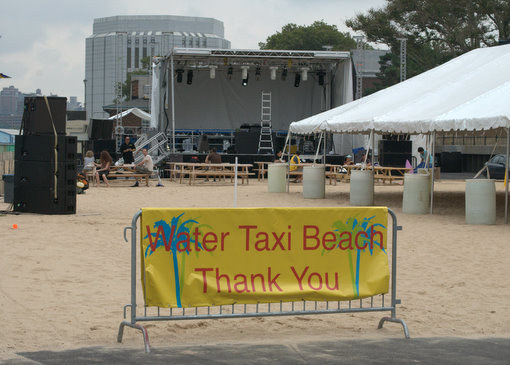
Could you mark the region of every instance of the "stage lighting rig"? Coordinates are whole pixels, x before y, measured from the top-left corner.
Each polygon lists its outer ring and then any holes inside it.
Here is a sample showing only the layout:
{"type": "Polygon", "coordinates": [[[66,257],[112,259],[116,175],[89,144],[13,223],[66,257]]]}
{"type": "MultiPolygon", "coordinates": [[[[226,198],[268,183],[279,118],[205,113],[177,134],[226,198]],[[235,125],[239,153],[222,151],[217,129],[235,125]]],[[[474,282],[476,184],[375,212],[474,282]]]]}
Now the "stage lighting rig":
{"type": "Polygon", "coordinates": [[[320,86],[323,86],[325,81],[325,72],[323,71],[319,71],[318,74],[318,82],[320,86]]]}
{"type": "Polygon", "coordinates": [[[297,73],[296,71],[295,76],[294,87],[299,87],[300,83],[301,77],[300,73],[297,73]]]}
{"type": "Polygon", "coordinates": [[[180,69],[176,70],[177,77],[176,78],[178,83],[182,83],[184,70],[183,69],[180,69]]]}
{"type": "Polygon", "coordinates": [[[260,80],[261,74],[261,67],[259,66],[256,67],[255,76],[257,81],[260,80]]]}
{"type": "Polygon", "coordinates": [[[209,72],[210,70],[210,77],[211,79],[215,79],[216,71],[216,69],[219,67],[215,65],[212,65],[208,67],[210,68],[209,72]]]}
{"type": "Polygon", "coordinates": [[[282,81],[285,81],[287,76],[288,70],[285,66],[282,71],[281,78],[282,81]]]}
{"type": "Polygon", "coordinates": [[[276,78],[276,72],[278,68],[278,67],[275,66],[271,66],[270,69],[270,78],[271,80],[275,80],[276,78]]]}

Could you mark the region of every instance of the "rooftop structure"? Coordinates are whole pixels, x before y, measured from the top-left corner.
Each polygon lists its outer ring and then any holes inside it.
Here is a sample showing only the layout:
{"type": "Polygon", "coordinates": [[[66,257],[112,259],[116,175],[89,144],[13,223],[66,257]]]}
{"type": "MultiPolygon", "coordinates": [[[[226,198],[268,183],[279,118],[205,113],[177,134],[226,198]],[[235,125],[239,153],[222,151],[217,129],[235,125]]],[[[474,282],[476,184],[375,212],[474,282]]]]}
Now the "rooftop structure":
{"type": "Polygon", "coordinates": [[[224,38],[224,31],[223,22],[210,18],[163,15],[145,15],[141,16],[116,16],[94,19],[93,34],[86,39],[86,60],[84,85],[85,89],[85,101],[88,118],[99,118],[107,116],[103,109],[104,105],[113,104],[119,96],[117,85],[125,81],[128,73],[133,71],[142,69],[142,59],[147,57],[162,56],[168,55],[174,47],[198,48],[230,48],[230,42],[224,38]]]}

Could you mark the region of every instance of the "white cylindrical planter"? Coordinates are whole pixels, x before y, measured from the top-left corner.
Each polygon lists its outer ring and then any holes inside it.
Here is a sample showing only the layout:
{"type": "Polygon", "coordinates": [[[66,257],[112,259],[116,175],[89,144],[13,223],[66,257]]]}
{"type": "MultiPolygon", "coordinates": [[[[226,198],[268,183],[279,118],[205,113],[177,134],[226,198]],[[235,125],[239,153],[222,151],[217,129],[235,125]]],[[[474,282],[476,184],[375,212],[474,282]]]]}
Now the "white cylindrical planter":
{"type": "Polygon", "coordinates": [[[488,225],[496,223],[496,196],[495,181],[491,179],[467,179],[466,184],[465,198],[466,222],[468,224],[488,225]]]}
{"type": "Polygon", "coordinates": [[[374,199],[374,185],[373,170],[351,170],[350,187],[350,204],[354,206],[372,206],[374,199]]]}
{"type": "Polygon", "coordinates": [[[273,164],[268,164],[268,192],[274,192],[279,193],[286,192],[286,179],[287,165],[283,163],[277,163],[273,164]]]}
{"type": "Polygon", "coordinates": [[[322,166],[307,166],[303,167],[303,197],[312,199],[321,198],[325,198],[325,168],[322,164],[322,166]]]}
{"type": "Polygon", "coordinates": [[[404,174],[404,183],[403,204],[402,209],[404,213],[419,214],[426,214],[429,212],[430,202],[430,175],[427,173],[420,173],[416,174],[404,174]]]}

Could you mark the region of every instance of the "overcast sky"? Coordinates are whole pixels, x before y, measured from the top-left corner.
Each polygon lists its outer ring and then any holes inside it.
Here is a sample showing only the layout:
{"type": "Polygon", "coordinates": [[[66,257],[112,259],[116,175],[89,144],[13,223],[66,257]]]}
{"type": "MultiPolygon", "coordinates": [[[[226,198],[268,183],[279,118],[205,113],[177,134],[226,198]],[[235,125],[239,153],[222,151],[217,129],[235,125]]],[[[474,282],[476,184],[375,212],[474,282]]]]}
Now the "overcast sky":
{"type": "Polygon", "coordinates": [[[39,87],[44,95],[56,94],[60,96],[77,96],[79,101],[83,101],[83,82],[85,71],[85,39],[92,34],[93,19],[118,15],[175,15],[211,17],[224,22],[225,38],[231,41],[232,48],[243,49],[258,49],[258,44],[287,24],[309,25],[317,20],[323,20],[327,23],[335,25],[342,31],[350,31],[345,25],[345,20],[370,9],[383,7],[386,0],[257,0],[253,1],[199,0],[180,1],[168,0],[87,0],[83,1],[67,0],[26,0],[22,1],[2,1],[2,13],[0,25],[0,72],[13,77],[9,79],[0,79],[0,89],[12,85],[25,93],[33,92],[39,87]]]}

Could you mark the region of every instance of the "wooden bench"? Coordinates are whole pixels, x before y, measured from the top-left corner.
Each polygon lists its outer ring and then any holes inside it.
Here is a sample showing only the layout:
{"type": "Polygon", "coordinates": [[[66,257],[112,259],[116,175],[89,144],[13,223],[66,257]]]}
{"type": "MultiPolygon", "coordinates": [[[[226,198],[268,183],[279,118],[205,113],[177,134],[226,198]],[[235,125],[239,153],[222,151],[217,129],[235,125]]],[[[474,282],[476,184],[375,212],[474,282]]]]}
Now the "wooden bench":
{"type": "MultiPolygon", "coordinates": [[[[127,172],[121,171],[123,172],[115,171],[113,172],[111,171],[108,176],[108,178],[130,178],[130,177],[143,179],[144,178],[145,178],[146,186],[149,186],[149,179],[152,174],[153,173],[143,173],[127,172]]],[[[88,184],[95,186],[95,172],[87,172],[86,177],[89,182],[92,180],[93,184],[88,184]]]]}
{"type": "MultiPolygon", "coordinates": [[[[190,180],[189,183],[190,185],[194,182],[196,177],[205,177],[206,179],[213,178],[213,179],[217,177],[222,178],[224,182],[228,176],[232,183],[235,176],[235,171],[227,170],[194,170],[192,171],[187,171],[183,173],[188,175],[190,180]]],[[[237,177],[241,179],[243,185],[246,179],[246,184],[249,184],[249,176],[254,175],[254,173],[247,172],[243,171],[237,171],[237,177]]],[[[182,173],[179,170],[178,173],[182,173]]]]}
{"type": "Polygon", "coordinates": [[[108,179],[113,177],[118,178],[129,178],[131,177],[136,178],[145,179],[146,185],[147,186],[149,186],[149,180],[152,173],[146,173],[126,172],[113,172],[108,175],[108,179]]]}

